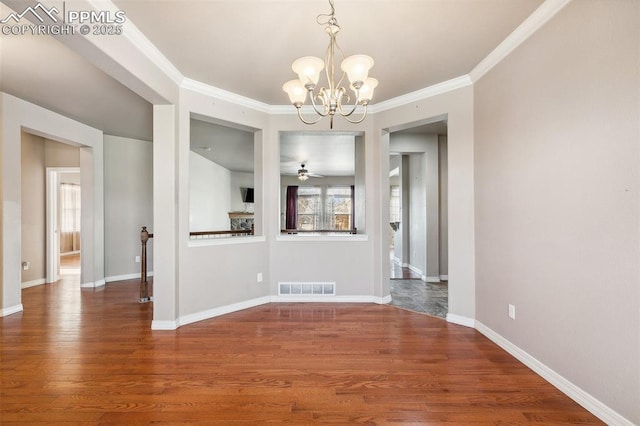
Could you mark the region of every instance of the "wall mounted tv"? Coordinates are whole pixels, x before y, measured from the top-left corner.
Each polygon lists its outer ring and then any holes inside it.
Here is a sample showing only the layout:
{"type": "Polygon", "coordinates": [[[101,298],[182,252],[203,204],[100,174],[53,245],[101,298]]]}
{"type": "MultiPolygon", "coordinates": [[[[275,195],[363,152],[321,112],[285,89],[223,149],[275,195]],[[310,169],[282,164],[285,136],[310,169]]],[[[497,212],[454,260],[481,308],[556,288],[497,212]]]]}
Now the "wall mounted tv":
{"type": "Polygon", "coordinates": [[[246,203],[254,203],[254,188],[243,188],[243,202],[246,203]]]}

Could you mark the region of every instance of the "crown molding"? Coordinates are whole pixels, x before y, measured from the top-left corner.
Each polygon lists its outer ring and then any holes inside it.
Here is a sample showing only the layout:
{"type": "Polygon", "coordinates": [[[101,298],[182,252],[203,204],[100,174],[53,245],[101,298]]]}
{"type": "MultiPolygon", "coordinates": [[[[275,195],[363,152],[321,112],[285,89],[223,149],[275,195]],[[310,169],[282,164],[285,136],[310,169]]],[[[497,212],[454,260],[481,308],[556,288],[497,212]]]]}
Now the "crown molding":
{"type": "MultiPolygon", "coordinates": [[[[372,105],[368,106],[368,112],[373,114],[399,107],[458,89],[472,85],[482,77],[545,24],[572,0],[547,0],[537,9],[468,74],[372,105]]],[[[154,64],[181,88],[186,89],[238,105],[253,109],[264,113],[276,115],[296,115],[298,111],[290,105],[271,105],[185,77],[129,19],[124,24],[123,35],[134,45],[154,64]]],[[[96,0],[85,0],[96,9],[109,9],[115,11],[119,10],[112,1],[96,0]]],[[[302,108],[302,114],[313,113],[312,106],[306,105],[302,108]]]]}
{"type": "Polygon", "coordinates": [[[472,82],[468,75],[465,75],[449,80],[400,96],[388,100],[369,106],[369,112],[376,113],[384,111],[422,100],[454,90],[464,87],[472,85],[472,82]]]}
{"type": "MultiPolygon", "coordinates": [[[[176,84],[180,85],[184,77],[182,73],[175,66],[139,29],[135,26],[129,18],[123,24],[123,31],[122,35],[136,47],[145,56],[155,65],[176,84]]],[[[85,0],[96,10],[106,10],[113,12],[120,10],[111,0],[85,0]]]]}
{"type": "Polygon", "coordinates": [[[189,90],[235,104],[235,105],[242,106],[266,113],[270,113],[272,107],[267,104],[232,92],[230,92],[202,82],[185,77],[180,86],[183,89],[189,90]]]}
{"type": "Polygon", "coordinates": [[[476,82],[537,31],[569,3],[572,0],[547,0],[539,7],[526,19],[486,57],[468,74],[472,83],[476,82]]]}

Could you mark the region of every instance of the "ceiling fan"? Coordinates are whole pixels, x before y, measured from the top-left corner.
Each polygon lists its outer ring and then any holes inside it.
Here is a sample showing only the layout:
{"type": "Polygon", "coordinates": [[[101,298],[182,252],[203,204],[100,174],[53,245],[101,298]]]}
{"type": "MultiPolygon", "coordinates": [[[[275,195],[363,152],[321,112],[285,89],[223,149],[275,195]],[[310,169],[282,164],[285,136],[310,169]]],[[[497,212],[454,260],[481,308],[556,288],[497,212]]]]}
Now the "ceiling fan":
{"type": "Polygon", "coordinates": [[[295,174],[292,173],[288,175],[293,175],[297,176],[299,180],[304,181],[308,180],[310,177],[319,178],[323,178],[324,176],[312,173],[311,174],[305,166],[305,163],[301,163],[299,168],[295,174]]]}

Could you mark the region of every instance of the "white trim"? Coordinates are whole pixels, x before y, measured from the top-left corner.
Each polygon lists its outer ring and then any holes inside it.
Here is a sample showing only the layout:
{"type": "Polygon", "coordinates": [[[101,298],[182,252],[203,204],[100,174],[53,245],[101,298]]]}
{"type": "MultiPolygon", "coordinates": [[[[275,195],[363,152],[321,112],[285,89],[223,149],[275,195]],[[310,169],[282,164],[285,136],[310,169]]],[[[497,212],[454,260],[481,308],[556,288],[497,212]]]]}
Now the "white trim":
{"type": "Polygon", "coordinates": [[[17,305],[1,309],[0,310],[0,317],[2,317],[10,315],[24,311],[23,310],[23,306],[24,305],[21,304],[17,305]]]}
{"type": "Polygon", "coordinates": [[[153,320],[151,324],[151,329],[154,330],[176,330],[178,327],[178,322],[176,321],[165,321],[153,320]]]}
{"type": "Polygon", "coordinates": [[[439,283],[440,281],[440,276],[427,276],[426,278],[426,282],[435,283],[439,283]]]}
{"type": "Polygon", "coordinates": [[[390,294],[381,298],[379,298],[380,300],[375,302],[375,303],[382,304],[388,304],[392,302],[392,297],[390,294]]]}
{"type": "MultiPolygon", "coordinates": [[[[129,18],[123,24],[123,30],[122,35],[135,46],[138,48],[139,52],[145,56],[155,65],[177,85],[181,83],[184,78],[182,74],[168,58],[134,25],[129,18]]],[[[96,10],[108,10],[114,13],[120,9],[111,1],[99,0],[85,0],[96,10]]]]}
{"type": "Polygon", "coordinates": [[[474,319],[454,314],[448,313],[447,312],[446,318],[447,322],[467,327],[474,328],[476,323],[474,319]]]}
{"type": "Polygon", "coordinates": [[[179,317],[177,321],[152,321],[151,330],[174,330],[181,326],[186,325],[254,307],[271,303],[290,303],[294,302],[323,303],[366,303],[387,304],[391,302],[391,294],[384,297],[370,296],[335,296],[328,298],[324,298],[297,296],[266,296],[232,304],[214,308],[199,312],[179,317]]]}
{"type": "Polygon", "coordinates": [[[104,286],[106,283],[104,279],[102,279],[94,282],[90,282],[84,283],[81,284],[81,288],[96,288],[104,286]]]}
{"type": "Polygon", "coordinates": [[[33,280],[30,281],[24,282],[21,283],[21,288],[24,289],[36,286],[41,285],[46,283],[46,280],[43,278],[39,279],[33,280]]]}
{"type": "Polygon", "coordinates": [[[539,7],[526,19],[472,70],[468,75],[471,81],[475,83],[538,30],[544,25],[572,0],[547,0],[539,7]]]}
{"type": "Polygon", "coordinates": [[[440,275],[440,280],[447,281],[448,281],[448,275],[440,275]]]}
{"type": "MultiPolygon", "coordinates": [[[[227,91],[205,83],[185,77],[180,84],[181,89],[189,90],[203,95],[208,96],[232,103],[236,105],[241,106],[265,113],[270,114],[272,107],[265,103],[227,91]]],[[[296,113],[295,108],[291,106],[289,107],[294,110],[293,113],[296,113]]]]}
{"type": "Polygon", "coordinates": [[[236,237],[216,238],[212,238],[192,239],[188,240],[188,247],[205,247],[209,246],[230,245],[237,244],[254,243],[265,242],[267,239],[263,236],[240,236],[236,237]]]}
{"type": "MultiPolygon", "coordinates": [[[[134,279],[138,279],[141,277],[141,273],[131,273],[133,274],[128,274],[113,276],[105,277],[105,279],[104,279],[106,283],[110,283],[120,281],[125,281],[134,279]]],[[[153,276],[153,272],[148,272],[147,275],[148,277],[153,276]]]]}
{"type": "Polygon", "coordinates": [[[363,295],[356,295],[334,296],[326,298],[314,296],[306,296],[286,295],[284,296],[271,296],[269,300],[273,303],[286,303],[297,302],[320,303],[368,303],[385,304],[388,296],[383,297],[363,295]]]}
{"type": "Polygon", "coordinates": [[[278,234],[275,238],[276,241],[286,241],[307,242],[311,241],[330,242],[364,242],[368,241],[368,235],[364,234],[348,235],[309,235],[305,234],[285,235],[278,234]]]}
{"type": "Polygon", "coordinates": [[[422,277],[424,276],[422,270],[414,266],[409,264],[405,264],[406,266],[403,265],[403,266],[408,268],[409,269],[413,272],[421,276],[422,277]]]}
{"type": "Polygon", "coordinates": [[[403,95],[378,103],[372,105],[368,107],[368,112],[372,114],[403,106],[413,102],[417,102],[432,97],[465,87],[470,86],[473,82],[467,74],[459,77],[435,84],[431,86],[403,95]]]}
{"type": "Polygon", "coordinates": [[[612,409],[553,370],[502,336],[480,322],[476,321],[476,329],[482,334],[513,356],[561,391],[607,424],[610,425],[633,426],[633,423],[612,409]]]}
{"type": "Polygon", "coordinates": [[[214,308],[199,312],[182,316],[178,320],[178,325],[180,326],[204,320],[223,315],[246,309],[269,303],[271,299],[267,296],[258,298],[232,304],[214,308]]]}

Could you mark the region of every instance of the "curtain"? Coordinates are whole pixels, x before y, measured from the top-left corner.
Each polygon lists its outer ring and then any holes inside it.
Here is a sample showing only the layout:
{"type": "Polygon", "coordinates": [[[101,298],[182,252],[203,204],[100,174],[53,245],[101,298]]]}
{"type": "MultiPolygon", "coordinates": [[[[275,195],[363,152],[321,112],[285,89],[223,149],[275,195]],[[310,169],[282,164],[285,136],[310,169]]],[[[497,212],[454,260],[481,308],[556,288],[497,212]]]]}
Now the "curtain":
{"type": "Polygon", "coordinates": [[[285,229],[297,229],[297,219],[298,211],[297,213],[298,193],[298,186],[287,186],[286,199],[285,229]]]}
{"type": "Polygon", "coordinates": [[[60,253],[76,252],[80,250],[80,219],[81,209],[80,186],[75,184],[68,184],[64,183],[60,185],[60,253]]]}
{"type": "Polygon", "coordinates": [[[351,229],[355,229],[355,186],[351,184],[351,229]]]}

